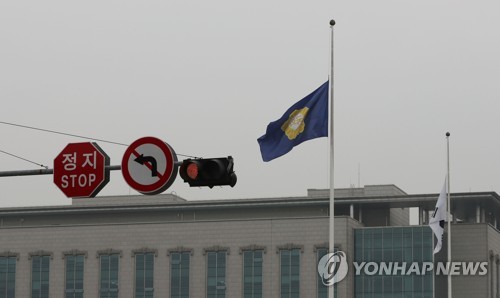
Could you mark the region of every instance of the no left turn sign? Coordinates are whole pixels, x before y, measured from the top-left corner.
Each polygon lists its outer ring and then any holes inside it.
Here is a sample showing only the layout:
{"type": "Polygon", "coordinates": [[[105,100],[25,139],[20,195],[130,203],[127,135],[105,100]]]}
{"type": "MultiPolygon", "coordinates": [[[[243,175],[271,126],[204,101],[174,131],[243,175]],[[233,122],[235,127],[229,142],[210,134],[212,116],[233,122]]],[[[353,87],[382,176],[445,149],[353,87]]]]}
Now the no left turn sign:
{"type": "Polygon", "coordinates": [[[143,137],[133,142],[127,149],[124,154],[122,161],[122,173],[125,180],[131,187],[141,193],[148,195],[158,194],[164,191],[170,187],[176,178],[177,172],[177,157],[174,151],[168,144],[157,138],[153,137],[143,137]]]}

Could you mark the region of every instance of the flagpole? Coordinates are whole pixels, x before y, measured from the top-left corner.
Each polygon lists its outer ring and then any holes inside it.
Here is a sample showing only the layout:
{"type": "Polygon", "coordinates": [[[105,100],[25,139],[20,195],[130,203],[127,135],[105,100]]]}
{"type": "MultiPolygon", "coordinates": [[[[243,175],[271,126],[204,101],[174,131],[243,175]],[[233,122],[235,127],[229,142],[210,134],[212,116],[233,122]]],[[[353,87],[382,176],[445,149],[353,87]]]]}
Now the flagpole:
{"type": "MultiPolygon", "coordinates": [[[[451,207],[450,184],[450,162],[449,145],[449,141],[450,133],[448,132],[446,133],[447,145],[447,212],[448,216],[447,231],[447,247],[448,263],[451,264],[451,224],[452,220],[451,211],[451,207]]],[[[452,285],[451,274],[448,274],[448,298],[452,298],[452,285]]]]}
{"type": "MultiPolygon", "coordinates": [[[[334,213],[334,141],[333,143],[334,135],[334,96],[333,92],[334,82],[334,32],[333,28],[335,24],[334,19],[330,20],[331,36],[331,46],[330,69],[330,76],[329,80],[330,86],[330,90],[329,94],[330,100],[330,134],[329,138],[330,144],[330,189],[329,212],[329,252],[334,253],[334,213]]],[[[328,294],[328,298],[334,298],[334,287],[333,285],[329,287],[328,294]]]]}

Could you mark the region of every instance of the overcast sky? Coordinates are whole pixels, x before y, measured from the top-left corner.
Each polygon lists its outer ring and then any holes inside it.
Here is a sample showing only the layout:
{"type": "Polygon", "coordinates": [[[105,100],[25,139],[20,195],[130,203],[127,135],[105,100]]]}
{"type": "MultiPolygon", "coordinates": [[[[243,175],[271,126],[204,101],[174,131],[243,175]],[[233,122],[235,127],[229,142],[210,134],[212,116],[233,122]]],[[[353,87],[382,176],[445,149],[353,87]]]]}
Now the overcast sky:
{"type": "MultiPolygon", "coordinates": [[[[500,26],[498,22],[499,2],[495,0],[461,1],[444,0],[270,1],[62,1],[40,1],[0,1],[0,121],[31,126],[128,144],[143,136],[155,136],[169,143],[178,154],[208,157],[233,155],[238,181],[236,187],[191,188],[179,177],[168,190],[188,200],[304,196],[309,188],[325,188],[329,186],[328,138],[322,138],[303,143],[286,155],[268,163],[263,163],[256,139],[264,134],[267,124],[281,117],[286,109],[326,81],[329,73],[330,37],[329,19],[335,19],[335,187],[344,188],[353,185],[394,184],[409,193],[439,193],[446,173],[446,132],[450,130],[451,186],[453,192],[500,191],[500,126],[497,120],[500,108],[500,26]]],[[[53,159],[67,144],[87,140],[19,128],[0,124],[0,150],[52,167],[53,159]]],[[[0,206],[58,205],[71,203],[47,176],[0,178],[0,206]]],[[[125,182],[120,171],[112,171],[110,182],[99,195],[124,195],[136,193],[125,182]]],[[[35,169],[40,167],[0,153],[0,171],[35,169]]],[[[119,165],[127,146],[97,142],[111,158],[111,164],[119,165]]]]}

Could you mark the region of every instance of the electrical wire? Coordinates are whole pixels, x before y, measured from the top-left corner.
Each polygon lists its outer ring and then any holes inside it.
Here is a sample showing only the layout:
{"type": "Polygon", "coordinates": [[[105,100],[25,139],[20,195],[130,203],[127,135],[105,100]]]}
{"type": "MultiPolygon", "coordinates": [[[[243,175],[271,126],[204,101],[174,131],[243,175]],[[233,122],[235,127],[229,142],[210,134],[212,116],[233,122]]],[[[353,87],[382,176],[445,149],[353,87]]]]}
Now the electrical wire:
{"type": "MultiPolygon", "coordinates": [[[[8,122],[0,121],[0,124],[8,125],[22,128],[40,131],[56,134],[74,137],[84,139],[97,141],[112,144],[124,146],[129,146],[129,145],[122,143],[100,139],[73,134],[61,132],[45,129],[29,126],[12,123],[8,122]]],[[[176,155],[192,158],[199,158],[191,155],[178,154],[176,155]]],[[[14,156],[16,156],[3,151],[1,152],[14,156]]]]}
{"type": "Polygon", "coordinates": [[[0,152],[14,157],[28,162],[44,168],[47,169],[48,169],[48,166],[43,166],[45,165],[41,164],[35,162],[19,156],[12,154],[2,150],[0,150],[0,152]]]}
{"type": "Polygon", "coordinates": [[[28,126],[11,123],[0,121],[0,124],[10,125],[12,126],[29,129],[41,131],[51,133],[68,136],[85,139],[89,140],[93,140],[103,142],[117,145],[128,146],[127,144],[120,143],[116,142],[99,139],[84,136],[67,133],[44,129],[28,126]]]}

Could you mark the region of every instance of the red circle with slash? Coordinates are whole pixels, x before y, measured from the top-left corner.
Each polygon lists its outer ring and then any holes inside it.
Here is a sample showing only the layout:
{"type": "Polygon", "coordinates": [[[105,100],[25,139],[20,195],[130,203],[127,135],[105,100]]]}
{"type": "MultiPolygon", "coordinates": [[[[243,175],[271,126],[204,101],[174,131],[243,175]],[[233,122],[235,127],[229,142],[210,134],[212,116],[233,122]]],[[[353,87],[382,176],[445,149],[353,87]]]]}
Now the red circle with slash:
{"type": "Polygon", "coordinates": [[[177,175],[177,157],[175,152],[166,142],[154,137],[143,137],[133,142],[126,150],[123,157],[121,166],[123,176],[128,185],[142,194],[151,195],[158,194],[164,191],[170,187],[174,181],[177,175]]]}

